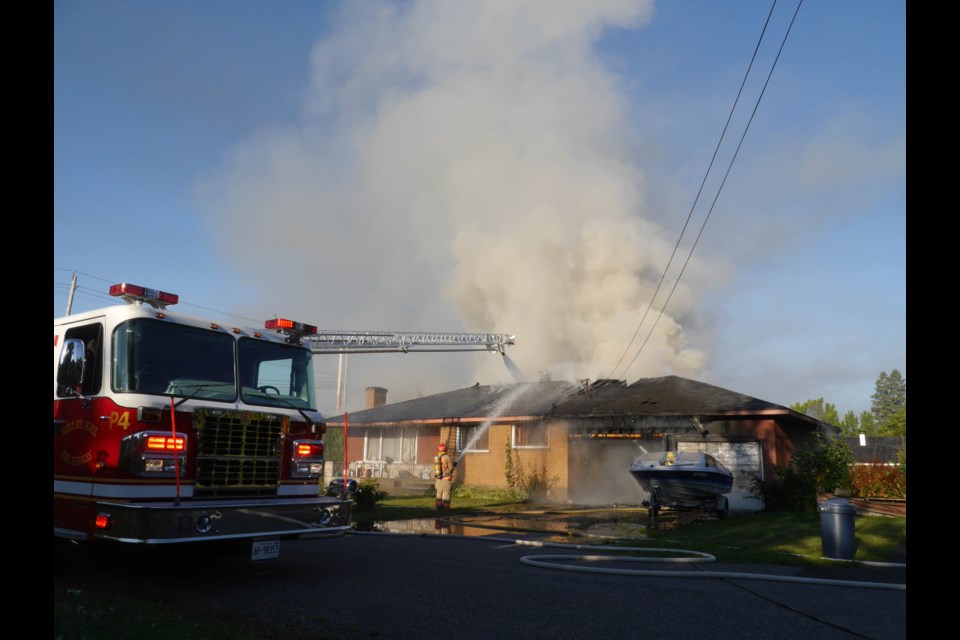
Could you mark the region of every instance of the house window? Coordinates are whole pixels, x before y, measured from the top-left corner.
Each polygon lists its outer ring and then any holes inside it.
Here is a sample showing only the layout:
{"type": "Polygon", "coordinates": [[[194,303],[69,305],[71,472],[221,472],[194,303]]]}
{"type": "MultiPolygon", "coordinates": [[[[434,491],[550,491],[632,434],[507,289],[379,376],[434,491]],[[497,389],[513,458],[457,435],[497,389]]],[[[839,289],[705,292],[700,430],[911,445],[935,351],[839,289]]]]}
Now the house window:
{"type": "Polygon", "coordinates": [[[485,452],[489,451],[489,424],[485,425],[477,426],[462,427],[458,429],[458,436],[457,449],[464,452],[471,451],[480,451],[485,452]]]}
{"type": "Polygon", "coordinates": [[[416,428],[406,428],[398,429],[394,428],[384,429],[368,428],[366,431],[364,460],[373,461],[416,463],[416,448],[417,432],[416,428]]]}
{"type": "Polygon", "coordinates": [[[548,446],[546,424],[538,423],[538,424],[514,425],[512,431],[512,442],[514,448],[532,447],[538,447],[542,448],[548,446]]]}

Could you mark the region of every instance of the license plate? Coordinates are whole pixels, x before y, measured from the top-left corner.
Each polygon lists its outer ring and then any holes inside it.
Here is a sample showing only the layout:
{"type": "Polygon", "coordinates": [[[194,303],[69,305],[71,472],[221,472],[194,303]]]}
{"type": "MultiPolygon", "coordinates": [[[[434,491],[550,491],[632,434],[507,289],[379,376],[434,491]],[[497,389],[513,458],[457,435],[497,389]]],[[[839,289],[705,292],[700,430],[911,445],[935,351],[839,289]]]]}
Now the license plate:
{"type": "Polygon", "coordinates": [[[255,561],[275,558],[279,557],[280,541],[256,541],[253,543],[252,550],[251,559],[255,561]]]}

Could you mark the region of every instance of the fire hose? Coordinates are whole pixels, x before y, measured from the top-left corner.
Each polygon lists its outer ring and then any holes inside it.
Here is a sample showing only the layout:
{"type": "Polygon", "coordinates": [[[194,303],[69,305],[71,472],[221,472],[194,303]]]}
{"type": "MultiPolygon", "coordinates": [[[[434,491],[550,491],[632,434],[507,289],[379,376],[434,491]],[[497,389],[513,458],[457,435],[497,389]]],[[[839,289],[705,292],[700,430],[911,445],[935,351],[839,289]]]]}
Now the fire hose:
{"type": "MultiPolygon", "coordinates": [[[[716,557],[710,554],[693,550],[649,547],[616,547],[617,552],[650,553],[673,553],[682,555],[672,557],[662,556],[585,555],[551,554],[530,555],[521,557],[520,562],[532,566],[557,570],[651,577],[692,578],[719,578],[768,581],[906,591],[906,584],[802,577],[757,573],[748,573],[721,571],[706,571],[648,570],[587,566],[567,563],[574,562],[671,563],[675,564],[716,562],[716,557]]],[[[467,536],[450,534],[368,532],[350,531],[351,534],[387,535],[456,538],[490,542],[507,543],[524,546],[585,550],[612,551],[611,547],[603,545],[589,545],[535,541],[515,538],[467,536]]],[[[861,563],[879,566],[906,566],[893,563],[861,563]]]]}

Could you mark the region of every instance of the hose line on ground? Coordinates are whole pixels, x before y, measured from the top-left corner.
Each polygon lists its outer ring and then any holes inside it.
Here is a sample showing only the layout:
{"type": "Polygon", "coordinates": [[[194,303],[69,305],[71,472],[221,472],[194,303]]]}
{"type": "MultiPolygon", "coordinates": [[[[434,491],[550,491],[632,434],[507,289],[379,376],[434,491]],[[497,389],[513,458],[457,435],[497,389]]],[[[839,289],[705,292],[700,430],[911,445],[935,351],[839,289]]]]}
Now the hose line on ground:
{"type": "Polygon", "coordinates": [[[601,562],[687,563],[716,562],[715,556],[694,550],[646,547],[617,547],[545,542],[501,537],[497,536],[483,537],[448,534],[371,532],[351,531],[347,533],[362,535],[387,535],[467,539],[477,541],[509,543],[514,545],[582,550],[594,550],[626,552],[684,553],[684,557],[669,557],[657,556],[645,557],[610,555],[552,555],[546,554],[520,557],[520,561],[525,564],[548,569],[638,576],[684,578],[720,578],[769,581],[851,587],[897,590],[906,590],[906,584],[814,578],[765,574],[709,571],[691,571],[675,570],[671,571],[641,570],[562,564],[558,561],[601,562]]]}

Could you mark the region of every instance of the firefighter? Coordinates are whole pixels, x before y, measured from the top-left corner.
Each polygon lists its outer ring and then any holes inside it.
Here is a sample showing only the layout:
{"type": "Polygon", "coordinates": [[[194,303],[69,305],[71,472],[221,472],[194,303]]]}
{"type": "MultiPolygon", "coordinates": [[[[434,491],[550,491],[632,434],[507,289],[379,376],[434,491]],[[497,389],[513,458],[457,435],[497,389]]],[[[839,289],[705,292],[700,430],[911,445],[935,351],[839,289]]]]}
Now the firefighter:
{"type": "Polygon", "coordinates": [[[447,445],[441,441],[437,448],[437,453],[434,460],[434,470],[436,497],[436,510],[451,509],[451,495],[453,474],[456,464],[447,452],[447,445]]]}

